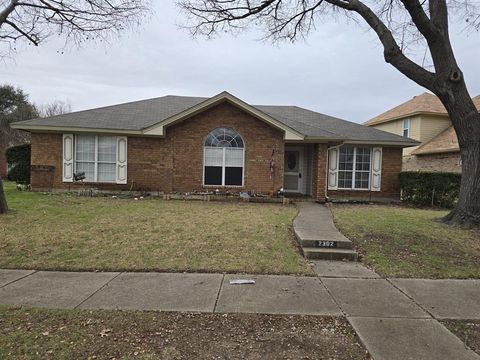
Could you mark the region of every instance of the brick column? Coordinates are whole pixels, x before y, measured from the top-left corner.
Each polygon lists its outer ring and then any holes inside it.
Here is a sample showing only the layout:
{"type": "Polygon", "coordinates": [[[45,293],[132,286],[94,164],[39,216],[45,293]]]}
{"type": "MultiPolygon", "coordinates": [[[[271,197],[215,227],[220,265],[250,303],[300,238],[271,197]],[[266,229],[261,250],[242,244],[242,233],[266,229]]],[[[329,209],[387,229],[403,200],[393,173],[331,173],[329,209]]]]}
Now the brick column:
{"type": "Polygon", "coordinates": [[[327,184],[326,180],[327,158],[327,154],[328,144],[322,144],[315,144],[313,156],[312,183],[312,195],[317,201],[321,202],[325,202],[326,198],[326,188],[327,184]]]}

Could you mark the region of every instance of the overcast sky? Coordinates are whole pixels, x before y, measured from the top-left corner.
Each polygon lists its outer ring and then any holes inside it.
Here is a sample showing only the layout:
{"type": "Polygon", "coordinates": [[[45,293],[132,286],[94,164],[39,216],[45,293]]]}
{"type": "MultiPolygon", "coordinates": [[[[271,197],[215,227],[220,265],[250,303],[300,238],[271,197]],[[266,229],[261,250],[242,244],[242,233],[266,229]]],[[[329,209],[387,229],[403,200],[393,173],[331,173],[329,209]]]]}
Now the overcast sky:
{"type": "MultiPolygon", "coordinates": [[[[56,99],[70,102],[74,111],[130,101],[167,95],[212,96],[224,90],[252,104],[296,105],[356,122],[362,122],[425,91],[384,62],[381,50],[373,34],[353,24],[327,23],[317,27],[306,42],[273,44],[257,40],[262,35],[251,31],[235,37],[226,34],[214,40],[192,39],[186,31],[178,28],[182,16],[171,1],[161,0],[158,4],[152,19],[137,30],[112,41],[109,45],[89,43],[82,49],[69,49],[62,55],[62,42],[52,40],[38,48],[30,46],[16,54],[14,61],[8,60],[0,66],[0,82],[13,84],[24,89],[36,104],[48,103],[56,99]]],[[[452,40],[460,66],[463,70],[472,96],[480,94],[479,50],[480,46],[480,33],[469,34],[452,28],[452,40]]]]}

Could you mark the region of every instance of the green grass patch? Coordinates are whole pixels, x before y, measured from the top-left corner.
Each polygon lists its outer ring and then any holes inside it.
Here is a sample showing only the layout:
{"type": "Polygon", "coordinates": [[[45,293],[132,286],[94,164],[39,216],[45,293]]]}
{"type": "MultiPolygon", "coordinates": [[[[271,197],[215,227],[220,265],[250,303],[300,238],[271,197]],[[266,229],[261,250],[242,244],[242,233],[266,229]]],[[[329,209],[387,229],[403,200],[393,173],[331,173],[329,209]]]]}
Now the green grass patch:
{"type": "Polygon", "coordinates": [[[386,276],[397,277],[438,278],[480,278],[480,232],[473,230],[468,230],[443,224],[437,220],[446,215],[446,211],[411,208],[399,206],[375,205],[349,205],[335,204],[332,208],[336,225],[345,235],[353,241],[355,246],[362,256],[362,261],[371,266],[378,272],[386,276]]]}
{"type": "Polygon", "coordinates": [[[6,182],[5,186],[10,212],[0,217],[0,268],[18,268],[51,270],[152,271],[237,272],[283,274],[311,274],[312,270],[295,249],[290,227],[297,209],[276,204],[224,203],[216,202],[176,201],[165,201],[153,198],[136,201],[132,199],[92,198],[61,194],[48,194],[16,191],[13,183],[6,182]]]}

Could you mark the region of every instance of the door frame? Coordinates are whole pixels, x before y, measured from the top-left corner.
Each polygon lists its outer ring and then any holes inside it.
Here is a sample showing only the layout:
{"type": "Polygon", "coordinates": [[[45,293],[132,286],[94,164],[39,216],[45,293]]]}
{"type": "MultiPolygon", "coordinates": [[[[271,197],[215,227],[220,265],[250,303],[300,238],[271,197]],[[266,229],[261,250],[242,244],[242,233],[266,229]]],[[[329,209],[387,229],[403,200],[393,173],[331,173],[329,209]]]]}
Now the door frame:
{"type": "MultiPolygon", "coordinates": [[[[284,188],[284,192],[289,193],[294,193],[305,194],[304,183],[304,177],[305,175],[304,171],[303,166],[305,151],[305,146],[285,146],[284,153],[286,159],[286,151],[299,151],[298,168],[298,172],[287,172],[284,165],[284,175],[288,175],[301,174],[301,177],[298,177],[298,190],[289,190],[284,188]]],[[[285,164],[285,159],[284,162],[285,164]]]]}

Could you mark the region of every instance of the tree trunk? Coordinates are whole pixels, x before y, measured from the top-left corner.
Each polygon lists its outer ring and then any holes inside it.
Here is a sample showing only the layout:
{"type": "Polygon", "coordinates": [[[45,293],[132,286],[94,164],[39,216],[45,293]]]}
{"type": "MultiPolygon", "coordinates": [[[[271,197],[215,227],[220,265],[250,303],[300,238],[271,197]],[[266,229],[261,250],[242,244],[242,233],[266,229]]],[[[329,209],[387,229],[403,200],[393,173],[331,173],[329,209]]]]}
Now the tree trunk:
{"type": "Polygon", "coordinates": [[[455,224],[470,228],[480,226],[480,114],[473,103],[462,79],[461,81],[448,91],[437,94],[440,98],[447,109],[449,115],[458,137],[462,162],[462,175],[459,199],[456,207],[443,219],[450,224],[455,224]]]}
{"type": "Polygon", "coordinates": [[[6,198],[3,187],[3,183],[1,177],[0,178],[0,214],[3,214],[7,212],[8,210],[7,201],[6,203],[6,198]]]}

